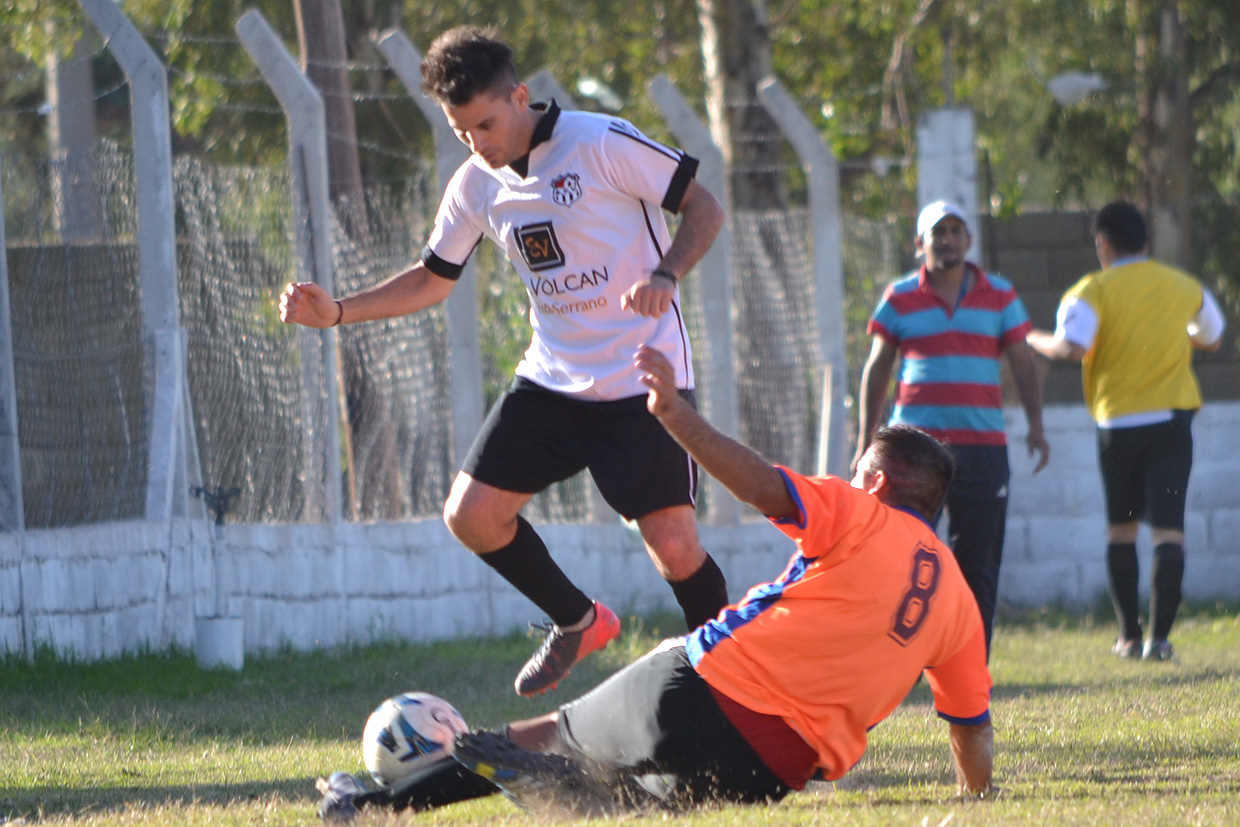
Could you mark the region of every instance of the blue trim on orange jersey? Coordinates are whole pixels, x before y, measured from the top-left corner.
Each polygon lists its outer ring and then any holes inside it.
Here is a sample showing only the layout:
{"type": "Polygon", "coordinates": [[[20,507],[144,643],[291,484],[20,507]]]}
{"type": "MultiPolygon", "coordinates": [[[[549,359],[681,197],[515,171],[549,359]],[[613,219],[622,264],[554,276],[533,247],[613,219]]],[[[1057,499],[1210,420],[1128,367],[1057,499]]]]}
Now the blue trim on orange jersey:
{"type": "Polygon", "coordinates": [[[807,515],[802,501],[794,483],[785,469],[779,466],[774,466],[782,477],[786,487],[797,508],[799,517],[795,520],[783,518],[779,519],[771,519],[774,524],[791,524],[796,526],[800,531],[805,529],[807,521],[807,515]]]}
{"type": "Polygon", "coordinates": [[[895,510],[908,514],[916,518],[927,526],[932,532],[936,531],[936,526],[926,517],[919,512],[911,508],[899,506],[890,506],[895,510]]]}
{"type": "MultiPolygon", "coordinates": [[[[685,648],[691,665],[696,666],[714,647],[777,603],[782,597],[786,587],[802,579],[813,559],[798,553],[778,580],[752,588],[735,608],[726,608],[718,617],[707,622],[687,635],[685,641],[685,648]]],[[[776,523],[794,523],[800,530],[805,528],[806,512],[794,484],[784,469],[777,467],[799,511],[799,520],[771,520],[776,523]]]]}
{"type": "Polygon", "coordinates": [[[936,714],[942,719],[952,724],[967,726],[974,726],[986,723],[991,719],[990,711],[988,710],[981,715],[969,718],[962,718],[945,714],[936,710],[936,714]]]}

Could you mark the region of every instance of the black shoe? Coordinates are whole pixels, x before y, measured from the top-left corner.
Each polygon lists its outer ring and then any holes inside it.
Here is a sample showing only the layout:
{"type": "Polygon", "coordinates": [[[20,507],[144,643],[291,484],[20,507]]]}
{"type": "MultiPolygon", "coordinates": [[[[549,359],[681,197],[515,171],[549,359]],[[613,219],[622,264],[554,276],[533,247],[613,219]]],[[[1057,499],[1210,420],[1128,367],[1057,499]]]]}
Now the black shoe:
{"type": "Polygon", "coordinates": [[[582,764],[564,756],[527,750],[497,733],[478,731],[456,735],[452,754],[463,766],[494,784],[509,798],[524,809],[537,812],[562,809],[579,816],[595,816],[613,814],[621,808],[605,782],[593,777],[582,764]]]}

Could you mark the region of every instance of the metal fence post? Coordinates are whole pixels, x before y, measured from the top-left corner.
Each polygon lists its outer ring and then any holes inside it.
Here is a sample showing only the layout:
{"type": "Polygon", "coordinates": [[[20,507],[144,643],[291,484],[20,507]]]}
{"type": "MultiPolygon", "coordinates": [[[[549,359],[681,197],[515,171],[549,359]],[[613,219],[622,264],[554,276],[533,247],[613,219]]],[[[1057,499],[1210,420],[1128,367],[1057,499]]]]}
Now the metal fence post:
{"type": "MultiPolygon", "coordinates": [[[[712,423],[722,432],[735,438],[739,433],[739,415],[733,349],[731,236],[726,220],[711,247],[699,264],[697,270],[709,351],[708,375],[705,384],[705,396],[712,423]]],[[[708,129],[700,120],[672,82],[663,74],[650,81],[648,91],[666,120],[668,127],[684,149],[700,160],[697,180],[724,205],[729,205],[726,174],[722,153],[713,140],[708,129]]],[[[739,506],[734,497],[715,481],[707,479],[711,489],[711,525],[736,525],[739,521],[739,506]]]]}
{"type": "Polygon", "coordinates": [[[767,78],[758,85],[758,97],[795,150],[808,177],[812,238],[813,265],[816,279],[815,304],[820,365],[823,372],[822,408],[817,472],[847,476],[846,435],[847,413],[844,405],[847,375],[841,220],[839,200],[839,169],[837,160],[797,104],[775,78],[767,78]]]}
{"type": "MultiPolygon", "coordinates": [[[[284,109],[288,124],[290,173],[292,181],[299,277],[317,283],[330,293],[334,292],[334,271],[325,108],[321,94],[305,76],[272,27],[256,9],[245,12],[236,23],[237,34],[284,109]]],[[[336,332],[333,328],[316,331],[300,327],[305,423],[313,446],[306,459],[307,509],[327,522],[336,524],[342,520],[342,487],[340,443],[341,402],[338,394],[336,332]]]]}
{"type": "MultiPolygon", "coordinates": [[[[477,278],[474,264],[470,260],[445,303],[448,330],[451,379],[451,394],[453,461],[459,467],[464,460],[475,436],[481,428],[484,415],[483,383],[478,314],[477,278]]],[[[404,33],[398,30],[388,30],[377,39],[376,44],[432,128],[434,136],[438,189],[441,196],[458,167],[468,159],[470,152],[456,136],[439,106],[420,92],[421,54],[404,33]]]]}

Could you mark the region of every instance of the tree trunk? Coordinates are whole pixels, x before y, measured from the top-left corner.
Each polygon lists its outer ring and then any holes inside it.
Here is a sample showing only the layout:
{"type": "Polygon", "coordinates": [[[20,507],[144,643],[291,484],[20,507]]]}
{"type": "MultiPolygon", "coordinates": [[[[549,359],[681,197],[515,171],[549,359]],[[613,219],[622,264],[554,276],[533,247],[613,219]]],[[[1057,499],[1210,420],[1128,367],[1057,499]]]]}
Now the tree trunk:
{"type": "Polygon", "coordinates": [[[1136,47],[1136,65],[1140,97],[1138,105],[1138,143],[1141,185],[1150,219],[1150,246],[1153,256],[1183,268],[1192,269],[1193,263],[1191,231],[1192,197],[1191,155],[1194,129],[1189,94],[1185,35],[1177,0],[1132,0],[1129,11],[1135,15],[1136,47]]]}
{"type": "Polygon", "coordinates": [[[754,209],[781,208],[785,205],[783,174],[779,158],[783,138],[776,124],[757,99],[757,84],[772,73],[772,55],[764,0],[696,0],[702,32],[701,44],[707,83],[707,107],[711,131],[728,167],[732,203],[754,209]]]}
{"type": "Polygon", "coordinates": [[[97,186],[96,149],[97,133],[93,74],[90,60],[91,50],[83,37],[75,46],[73,52],[63,58],[53,54],[48,60],[47,81],[47,98],[50,108],[48,137],[53,161],[52,181],[56,202],[53,219],[65,242],[100,238],[103,233],[103,219],[97,186]]]}
{"type": "Polygon", "coordinates": [[[294,0],[298,25],[299,43],[304,71],[324,97],[328,137],[328,156],[331,199],[346,226],[351,231],[364,225],[364,203],[359,155],[357,150],[355,117],[349,76],[346,34],[340,0],[294,0]]]}

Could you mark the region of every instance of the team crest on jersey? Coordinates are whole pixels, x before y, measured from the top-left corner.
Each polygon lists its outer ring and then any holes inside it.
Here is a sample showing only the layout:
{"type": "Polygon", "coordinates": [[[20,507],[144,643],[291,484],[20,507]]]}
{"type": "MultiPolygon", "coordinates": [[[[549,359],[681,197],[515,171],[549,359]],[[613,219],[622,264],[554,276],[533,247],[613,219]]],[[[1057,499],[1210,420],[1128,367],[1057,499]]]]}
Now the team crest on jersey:
{"type": "Polygon", "coordinates": [[[552,198],[556,204],[567,207],[572,205],[583,193],[579,174],[568,172],[553,178],[551,182],[552,198]]]}
{"type": "Polygon", "coordinates": [[[539,271],[565,265],[565,257],[556,237],[552,223],[548,221],[514,228],[514,232],[521,254],[531,271],[539,271]]]}

